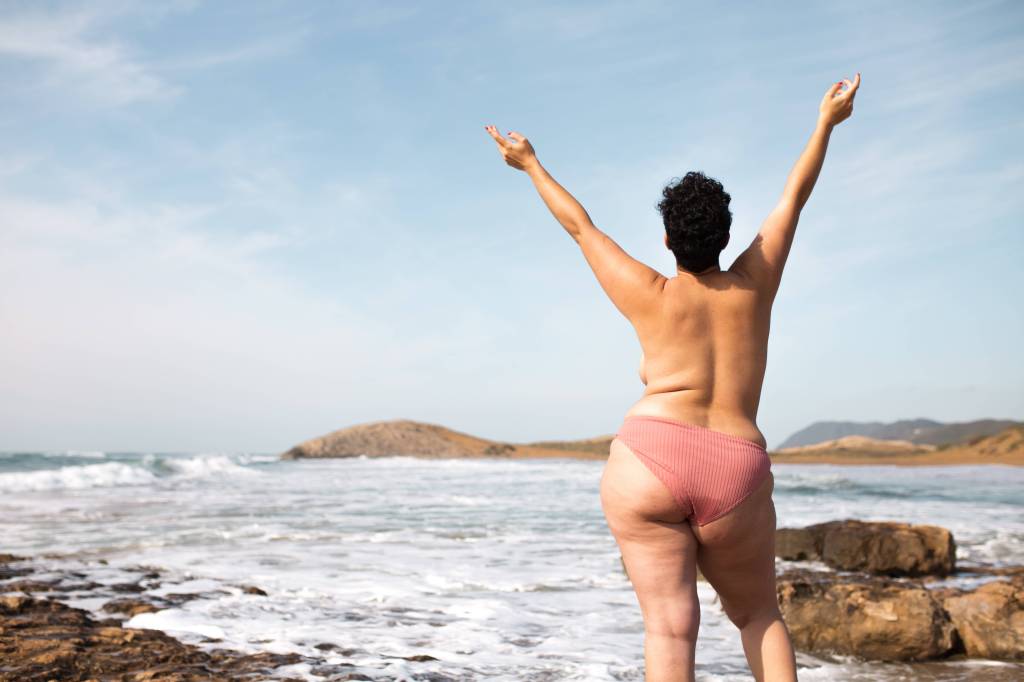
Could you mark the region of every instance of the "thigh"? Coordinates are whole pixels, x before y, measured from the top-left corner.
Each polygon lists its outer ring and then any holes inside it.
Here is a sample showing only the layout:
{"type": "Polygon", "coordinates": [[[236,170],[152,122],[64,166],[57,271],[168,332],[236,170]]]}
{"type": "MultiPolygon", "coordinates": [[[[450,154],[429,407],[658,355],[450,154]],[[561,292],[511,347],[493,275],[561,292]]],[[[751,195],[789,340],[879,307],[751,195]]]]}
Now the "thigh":
{"type": "Polygon", "coordinates": [[[728,615],[735,620],[764,611],[777,608],[775,572],[775,536],[776,516],[772,498],[773,476],[769,475],[757,490],[729,514],[703,526],[694,526],[694,533],[700,544],[698,563],[701,573],[716,590],[728,615]]]}
{"type": "Polygon", "coordinates": [[[696,592],[696,561],[698,545],[689,523],[664,484],[618,439],[612,441],[609,458],[602,475],[600,489],[602,507],[609,527],[619,547],[627,574],[635,590],[648,630],[669,630],[681,636],[694,635],[699,619],[699,605],[696,592]]]}

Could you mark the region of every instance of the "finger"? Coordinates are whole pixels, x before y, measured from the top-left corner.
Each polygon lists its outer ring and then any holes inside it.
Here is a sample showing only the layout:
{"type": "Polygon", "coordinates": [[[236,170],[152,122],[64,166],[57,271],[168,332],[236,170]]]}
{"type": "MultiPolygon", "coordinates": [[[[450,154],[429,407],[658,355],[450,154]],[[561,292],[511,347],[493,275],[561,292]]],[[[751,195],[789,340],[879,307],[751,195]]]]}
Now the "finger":
{"type": "Polygon", "coordinates": [[[855,93],[859,87],[861,81],[859,72],[855,74],[855,78],[851,86],[851,93],[855,93]]]}
{"type": "Polygon", "coordinates": [[[488,131],[501,149],[505,149],[509,146],[507,141],[502,137],[495,126],[492,125],[488,127],[488,131]]]}
{"type": "Polygon", "coordinates": [[[830,98],[835,96],[838,91],[842,85],[842,81],[836,82],[832,84],[827,94],[830,98]]]}
{"type": "Polygon", "coordinates": [[[517,142],[521,142],[526,139],[523,135],[515,131],[509,131],[508,135],[513,138],[517,142]]]}
{"type": "Polygon", "coordinates": [[[503,149],[508,147],[509,143],[503,138],[501,136],[493,125],[489,126],[485,126],[489,134],[494,138],[497,143],[499,147],[503,149]]]}

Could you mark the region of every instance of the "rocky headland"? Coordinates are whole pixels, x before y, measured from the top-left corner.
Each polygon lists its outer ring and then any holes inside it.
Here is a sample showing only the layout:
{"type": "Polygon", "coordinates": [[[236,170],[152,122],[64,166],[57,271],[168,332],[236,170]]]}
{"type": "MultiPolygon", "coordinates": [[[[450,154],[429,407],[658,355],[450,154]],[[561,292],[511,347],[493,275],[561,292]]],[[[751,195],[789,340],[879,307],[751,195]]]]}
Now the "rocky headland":
{"type": "Polygon", "coordinates": [[[523,458],[559,458],[606,459],[612,436],[576,441],[525,443],[512,443],[485,439],[437,425],[409,420],[391,420],[354,425],[301,443],[282,454],[281,459],[338,458],[362,456],[375,457],[401,455],[429,458],[460,458],[477,457],[510,459],[523,458]]]}

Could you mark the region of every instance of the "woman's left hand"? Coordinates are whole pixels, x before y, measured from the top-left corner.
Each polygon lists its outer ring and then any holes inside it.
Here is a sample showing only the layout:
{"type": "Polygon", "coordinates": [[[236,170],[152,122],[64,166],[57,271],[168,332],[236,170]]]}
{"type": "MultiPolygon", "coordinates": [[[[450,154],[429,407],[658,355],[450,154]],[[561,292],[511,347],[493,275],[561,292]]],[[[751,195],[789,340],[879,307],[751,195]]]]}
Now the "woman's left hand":
{"type": "Polygon", "coordinates": [[[514,168],[525,171],[529,170],[538,163],[534,149],[527,138],[512,130],[508,134],[513,140],[507,140],[501,136],[493,125],[485,126],[487,131],[497,143],[498,148],[506,163],[514,168]]]}

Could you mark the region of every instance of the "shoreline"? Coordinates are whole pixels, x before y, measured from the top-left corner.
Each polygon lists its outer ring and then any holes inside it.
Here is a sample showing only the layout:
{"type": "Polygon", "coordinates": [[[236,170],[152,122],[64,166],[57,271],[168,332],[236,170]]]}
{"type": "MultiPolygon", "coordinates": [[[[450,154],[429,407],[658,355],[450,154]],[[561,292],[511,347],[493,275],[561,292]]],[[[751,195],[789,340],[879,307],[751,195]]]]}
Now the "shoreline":
{"type": "MultiPolygon", "coordinates": [[[[785,464],[875,466],[891,465],[904,467],[923,466],[978,466],[995,465],[1019,467],[1024,466],[1024,453],[1015,457],[991,458],[960,454],[926,453],[919,455],[830,454],[805,455],[801,454],[779,453],[769,450],[768,454],[773,464],[785,464]]],[[[411,457],[424,460],[486,460],[490,461],[567,459],[591,461],[607,461],[608,455],[576,450],[535,449],[532,453],[526,448],[520,448],[520,453],[499,455],[489,454],[448,456],[442,455],[400,454],[376,455],[378,454],[287,458],[280,461],[313,461],[366,458],[373,459],[393,457],[411,457]]]]}
{"type": "MultiPolygon", "coordinates": [[[[305,682],[310,674],[330,680],[375,680],[354,661],[366,652],[323,641],[313,647],[323,655],[307,655],[294,652],[248,651],[236,648],[211,646],[223,642],[215,633],[193,635],[194,643],[160,629],[127,625],[134,617],[177,607],[189,601],[214,598],[234,589],[252,599],[267,598],[267,592],[255,585],[225,583],[211,590],[187,592],[191,574],[178,575],[160,566],[136,565],[112,566],[104,559],[80,559],[58,554],[22,555],[0,554],[0,682],[23,682],[27,680],[62,680],[88,682],[103,680],[158,680],[162,682],[249,682],[271,678],[280,682],[305,682]],[[181,583],[186,591],[155,594],[160,588],[181,583]],[[48,566],[47,561],[69,562],[68,566],[48,566]],[[95,579],[115,580],[103,584],[95,579]],[[82,607],[91,601],[96,607],[82,607]]],[[[427,654],[398,656],[380,653],[380,659],[397,658],[413,662],[437,661],[427,654]]]]}
{"type": "MultiPolygon", "coordinates": [[[[150,627],[126,625],[136,616],[223,594],[226,589],[239,590],[252,599],[267,598],[267,593],[255,585],[226,583],[198,592],[188,590],[187,583],[198,577],[151,565],[110,565],[104,558],[81,559],[62,554],[16,555],[0,553],[0,660],[0,682],[55,679],[84,682],[106,679],[157,679],[166,682],[248,681],[273,678],[284,682],[302,682],[309,675],[334,680],[378,680],[377,671],[366,667],[366,650],[322,642],[312,647],[323,655],[244,650],[217,646],[222,640],[211,634],[185,637],[150,627]],[[167,588],[181,583],[183,592],[167,592],[167,588]],[[49,565],[54,560],[68,565],[49,565]]],[[[798,568],[801,563],[790,560],[776,566],[781,599],[802,585],[821,590],[860,590],[872,598],[900,601],[900,594],[932,594],[941,604],[942,596],[978,592],[977,584],[965,591],[939,585],[926,589],[925,585],[958,577],[982,577],[1019,583],[1024,576],[1024,567],[958,567],[952,575],[897,579],[819,568],[798,568]]],[[[1007,681],[1024,669],[1024,662],[1004,659],[966,656],[961,647],[925,660],[896,661],[891,664],[921,671],[910,679],[929,679],[929,671],[946,671],[948,666],[980,660],[1003,669],[1003,673],[985,679],[1007,681]]],[[[817,615],[792,622],[794,632],[828,630],[828,621],[817,621],[817,615]]],[[[438,663],[437,657],[422,653],[400,656],[378,653],[379,659],[400,658],[412,663],[438,663]]],[[[799,649],[809,655],[829,660],[836,652],[799,649]]],[[[885,665],[885,661],[868,656],[859,662],[866,666],[885,665]]]]}
{"type": "Polygon", "coordinates": [[[817,464],[863,466],[875,466],[888,465],[905,467],[924,466],[988,466],[997,465],[1019,467],[1024,465],[1024,453],[1015,456],[994,458],[958,453],[931,452],[918,455],[831,454],[805,455],[801,454],[777,453],[769,452],[772,464],[817,464]]]}

